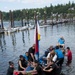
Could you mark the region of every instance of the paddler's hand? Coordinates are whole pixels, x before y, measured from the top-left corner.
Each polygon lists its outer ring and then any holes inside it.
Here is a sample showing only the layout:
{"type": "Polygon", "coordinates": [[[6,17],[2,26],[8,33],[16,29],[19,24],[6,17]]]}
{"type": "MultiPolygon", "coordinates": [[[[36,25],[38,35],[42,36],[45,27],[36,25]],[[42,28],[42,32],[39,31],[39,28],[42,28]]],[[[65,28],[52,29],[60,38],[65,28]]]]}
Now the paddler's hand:
{"type": "Polygon", "coordinates": [[[27,68],[24,68],[24,72],[26,69],[27,68]]]}
{"type": "Polygon", "coordinates": [[[42,70],[45,71],[45,68],[42,70]]]}

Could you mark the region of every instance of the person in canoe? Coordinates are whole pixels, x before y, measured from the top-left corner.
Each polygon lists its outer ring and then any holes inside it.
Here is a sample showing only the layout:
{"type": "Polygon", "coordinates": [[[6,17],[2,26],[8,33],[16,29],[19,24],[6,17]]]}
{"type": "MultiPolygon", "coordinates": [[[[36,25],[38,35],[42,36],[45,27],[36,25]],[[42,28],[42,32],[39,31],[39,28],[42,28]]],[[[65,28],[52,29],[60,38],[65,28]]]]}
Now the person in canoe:
{"type": "Polygon", "coordinates": [[[46,68],[43,69],[43,71],[44,71],[46,75],[60,75],[60,69],[54,61],[50,58],[50,61],[51,65],[46,68]]]}
{"type": "Polygon", "coordinates": [[[60,39],[58,41],[58,45],[64,46],[63,47],[64,49],[65,45],[65,41],[63,37],[64,36],[60,37],[60,39]]]}
{"type": "Polygon", "coordinates": [[[23,56],[27,62],[28,60],[28,52],[25,52],[25,54],[23,56]]]}
{"type": "Polygon", "coordinates": [[[35,44],[33,44],[33,46],[29,48],[28,53],[28,61],[33,62],[35,59],[35,55],[34,57],[35,51],[35,44]]]}
{"type": "Polygon", "coordinates": [[[7,71],[7,74],[5,75],[13,75],[14,69],[14,63],[11,61],[9,61],[9,67],[7,71]]]}
{"type": "Polygon", "coordinates": [[[25,70],[25,69],[27,66],[27,62],[24,58],[23,55],[20,55],[19,57],[18,66],[18,70],[21,71],[25,70]]]}
{"type": "MultiPolygon", "coordinates": [[[[32,66],[35,68],[33,70],[27,71],[26,69],[23,71],[15,71],[15,73],[17,73],[21,74],[20,73],[24,75],[29,75],[27,74],[32,75],[45,75],[45,74],[42,67],[38,62],[37,60],[34,60],[32,66]]],[[[16,75],[17,74],[15,74],[15,75],[16,75]]]]}

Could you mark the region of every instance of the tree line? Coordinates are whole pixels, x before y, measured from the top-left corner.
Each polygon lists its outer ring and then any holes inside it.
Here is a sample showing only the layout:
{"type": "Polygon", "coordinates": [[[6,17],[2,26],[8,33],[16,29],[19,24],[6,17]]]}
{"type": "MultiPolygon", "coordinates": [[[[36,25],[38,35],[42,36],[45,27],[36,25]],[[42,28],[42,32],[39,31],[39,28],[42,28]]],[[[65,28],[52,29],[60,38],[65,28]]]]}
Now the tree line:
{"type": "MultiPolygon", "coordinates": [[[[63,14],[71,14],[75,15],[75,4],[73,1],[71,4],[70,0],[67,4],[60,4],[53,6],[51,3],[49,7],[46,6],[43,8],[29,9],[15,10],[13,12],[13,19],[16,20],[27,19],[25,20],[30,19],[34,19],[35,11],[38,16],[39,14],[39,19],[44,19],[45,16],[48,20],[50,18],[52,14],[56,14],[56,13],[65,15],[63,14]]],[[[8,12],[2,12],[3,14],[3,20],[10,20],[10,13],[8,12]]]]}

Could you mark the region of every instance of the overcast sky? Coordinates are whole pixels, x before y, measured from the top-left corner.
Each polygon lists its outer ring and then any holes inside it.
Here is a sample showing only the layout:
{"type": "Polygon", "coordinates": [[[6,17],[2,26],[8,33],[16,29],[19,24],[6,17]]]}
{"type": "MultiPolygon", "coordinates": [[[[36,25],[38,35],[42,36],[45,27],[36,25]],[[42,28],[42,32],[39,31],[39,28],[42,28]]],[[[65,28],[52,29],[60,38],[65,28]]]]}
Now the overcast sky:
{"type": "Polygon", "coordinates": [[[29,8],[27,9],[32,8],[38,8],[42,7],[42,8],[46,6],[50,6],[50,4],[54,5],[61,4],[65,4],[69,2],[70,1],[70,2],[74,2],[75,4],[75,0],[4,0],[0,0],[0,9],[1,11],[5,11],[8,12],[10,10],[15,10],[22,9],[26,8],[24,9],[29,8]]]}

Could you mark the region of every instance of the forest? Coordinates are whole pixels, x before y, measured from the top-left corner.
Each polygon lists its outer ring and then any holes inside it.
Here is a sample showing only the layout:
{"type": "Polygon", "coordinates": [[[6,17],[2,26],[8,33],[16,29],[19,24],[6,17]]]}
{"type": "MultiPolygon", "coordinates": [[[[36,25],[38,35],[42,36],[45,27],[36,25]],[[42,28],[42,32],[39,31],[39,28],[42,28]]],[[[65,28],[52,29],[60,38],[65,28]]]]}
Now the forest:
{"type": "MultiPolygon", "coordinates": [[[[70,0],[67,4],[58,4],[54,6],[53,6],[51,3],[49,7],[46,6],[42,8],[38,8],[34,9],[35,8],[31,9],[27,9],[17,10],[12,11],[13,15],[13,19],[16,20],[27,19],[25,20],[30,19],[34,19],[35,11],[38,16],[39,14],[39,19],[44,19],[45,16],[47,19],[50,19],[52,14],[62,14],[65,18],[67,14],[73,14],[74,17],[75,15],[75,4],[73,1],[71,4],[70,0]]],[[[3,20],[7,20],[5,21],[10,20],[10,9],[9,12],[2,12],[3,16],[3,20]]]]}

